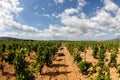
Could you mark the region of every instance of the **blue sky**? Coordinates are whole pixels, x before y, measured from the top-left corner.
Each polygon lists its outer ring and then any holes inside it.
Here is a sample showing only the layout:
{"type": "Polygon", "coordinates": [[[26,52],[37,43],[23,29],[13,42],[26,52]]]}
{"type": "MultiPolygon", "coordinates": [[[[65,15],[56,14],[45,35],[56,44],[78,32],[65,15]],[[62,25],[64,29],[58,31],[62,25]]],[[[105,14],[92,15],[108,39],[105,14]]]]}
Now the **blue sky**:
{"type": "MultiPolygon", "coordinates": [[[[18,15],[20,16],[16,18],[16,22],[17,21],[23,24],[28,24],[32,26],[36,26],[38,28],[43,29],[49,27],[49,24],[60,24],[60,23],[59,19],[57,19],[53,17],[48,17],[48,15],[51,16],[52,14],[56,14],[57,15],[63,12],[64,12],[65,9],[72,8],[76,8],[78,4],[77,5],[77,0],[71,0],[73,1],[68,0],[63,2],[64,3],[55,3],[54,0],[32,0],[34,1],[26,0],[20,0],[21,5],[24,9],[24,11],[23,11],[18,15]],[[47,16],[44,16],[45,15],[47,16]]],[[[88,16],[89,17],[93,15],[93,14],[97,9],[97,7],[100,7],[100,9],[103,5],[102,1],[101,3],[100,0],[86,0],[88,1],[87,6],[86,5],[83,9],[83,12],[87,14],[88,16]]]]}
{"type": "Polygon", "coordinates": [[[26,0],[20,0],[20,2],[22,6],[23,8],[24,6],[24,11],[23,11],[20,13],[18,18],[16,18],[17,22],[18,20],[19,22],[24,24],[28,24],[32,26],[36,26],[37,28],[42,29],[46,28],[50,25],[48,24],[60,24],[58,19],[57,19],[53,17],[49,17],[47,16],[52,16],[52,14],[56,14],[56,15],[63,12],[66,8],[70,8],[73,7],[73,8],[77,7],[77,0],[69,1],[69,0],[64,2],[63,4],[61,3],[55,3],[54,0],[32,0],[34,1],[26,0]],[[22,17],[22,21],[21,19],[22,17]],[[26,21],[23,21],[24,20],[26,21]]]}
{"type": "Polygon", "coordinates": [[[6,36],[20,38],[26,39],[45,40],[106,40],[120,37],[120,0],[1,0],[0,3],[0,36],[6,36]]]}

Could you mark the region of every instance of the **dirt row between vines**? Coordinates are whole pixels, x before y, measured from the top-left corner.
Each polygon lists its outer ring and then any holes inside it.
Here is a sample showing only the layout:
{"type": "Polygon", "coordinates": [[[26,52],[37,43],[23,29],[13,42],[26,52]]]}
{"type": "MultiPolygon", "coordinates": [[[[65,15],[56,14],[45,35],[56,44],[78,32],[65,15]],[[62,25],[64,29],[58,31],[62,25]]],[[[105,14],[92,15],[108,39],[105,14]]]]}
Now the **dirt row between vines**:
{"type": "MultiPolygon", "coordinates": [[[[66,47],[64,45],[62,46],[58,49],[58,51],[55,56],[52,62],[52,65],[49,67],[44,66],[42,70],[43,70],[43,72],[41,76],[39,72],[38,72],[34,74],[35,78],[35,80],[87,80],[83,77],[86,77],[80,74],[82,73],[79,73],[79,70],[75,63],[73,62],[73,58],[70,54],[66,47]],[[60,49],[61,48],[63,49],[60,49]]],[[[1,69],[0,72],[0,80],[15,80],[15,73],[14,66],[7,63],[3,63],[5,64],[4,71],[5,74],[3,76],[1,69]]],[[[31,61],[30,57],[28,55],[26,58],[27,61],[31,61]]]]}
{"type": "MultiPolygon", "coordinates": [[[[38,73],[36,77],[37,77],[36,80],[92,80],[89,78],[93,78],[98,75],[96,74],[98,73],[95,73],[88,78],[86,78],[86,76],[80,73],[78,68],[77,66],[73,61],[73,56],[71,56],[69,51],[67,50],[67,46],[66,48],[64,45],[60,47],[64,49],[61,50],[59,49],[56,56],[55,55],[55,60],[54,58],[53,63],[51,67],[46,67],[46,65],[43,69],[43,75],[41,75],[38,73]],[[65,55],[62,56],[58,56],[62,53],[65,55]]],[[[92,50],[91,48],[87,50],[86,57],[86,61],[91,62],[94,64],[95,64],[99,61],[98,60],[92,57],[92,50]]],[[[111,74],[110,76],[112,80],[118,80],[118,76],[119,76],[115,68],[110,68],[110,74],[111,74]]],[[[106,63],[107,66],[110,59],[110,54],[112,53],[106,52],[106,57],[108,60],[109,61],[104,63],[106,63]]],[[[118,54],[117,62],[120,63],[120,55],[118,54]]],[[[83,58],[82,59],[84,58],[84,54],[79,55],[83,58]]],[[[120,50],[119,51],[120,53],[120,50]]]]}
{"type": "Polygon", "coordinates": [[[36,80],[87,80],[83,77],[86,77],[82,75],[79,73],[79,70],[75,63],[73,62],[73,58],[70,54],[66,47],[65,46],[61,46],[61,48],[64,48],[60,50],[60,48],[58,51],[56,55],[55,54],[55,59],[54,59],[51,67],[46,67],[46,65],[43,69],[43,74],[41,75],[38,73],[36,77],[37,77],[36,80]]]}
{"type": "MultiPolygon", "coordinates": [[[[39,72],[38,72],[34,74],[35,76],[35,80],[92,80],[89,78],[85,78],[86,76],[81,74],[79,71],[78,67],[77,66],[73,61],[73,56],[70,55],[70,53],[64,45],[62,46],[58,49],[58,51],[55,56],[52,62],[52,65],[49,67],[44,66],[42,70],[43,70],[43,74],[41,76],[39,72]]],[[[3,70],[4,70],[4,74],[3,75],[1,69],[0,71],[0,80],[15,80],[15,76],[14,72],[15,74],[14,66],[7,63],[4,63],[5,66],[3,70]]],[[[95,64],[99,61],[98,60],[93,58],[92,55],[92,49],[88,49],[86,55],[86,61],[91,62],[94,64],[95,64]]],[[[114,68],[110,68],[110,74],[111,74],[110,76],[112,80],[118,80],[118,76],[120,76],[116,73],[116,69],[114,68]]],[[[110,55],[112,53],[106,52],[106,57],[108,60],[108,62],[106,62],[107,65],[109,61],[110,55]]],[[[120,55],[118,54],[117,62],[120,63],[120,55]]],[[[97,74],[98,73],[94,74],[90,77],[95,77],[97,74]]],[[[84,54],[80,54],[81,57],[84,58],[84,54]]],[[[30,59],[28,59],[28,61],[33,61],[30,59]]],[[[120,53],[120,50],[119,51],[120,53]]]]}

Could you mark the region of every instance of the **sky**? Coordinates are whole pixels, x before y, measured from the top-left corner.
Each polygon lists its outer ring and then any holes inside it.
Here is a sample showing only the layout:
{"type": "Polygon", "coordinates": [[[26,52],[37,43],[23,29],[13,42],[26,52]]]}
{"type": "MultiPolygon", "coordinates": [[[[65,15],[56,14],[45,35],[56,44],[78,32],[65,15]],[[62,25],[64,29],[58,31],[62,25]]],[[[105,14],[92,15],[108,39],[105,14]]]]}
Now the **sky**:
{"type": "Polygon", "coordinates": [[[120,0],[0,0],[0,37],[12,37],[25,39],[42,40],[107,40],[111,39],[118,38],[120,37],[120,0]]]}

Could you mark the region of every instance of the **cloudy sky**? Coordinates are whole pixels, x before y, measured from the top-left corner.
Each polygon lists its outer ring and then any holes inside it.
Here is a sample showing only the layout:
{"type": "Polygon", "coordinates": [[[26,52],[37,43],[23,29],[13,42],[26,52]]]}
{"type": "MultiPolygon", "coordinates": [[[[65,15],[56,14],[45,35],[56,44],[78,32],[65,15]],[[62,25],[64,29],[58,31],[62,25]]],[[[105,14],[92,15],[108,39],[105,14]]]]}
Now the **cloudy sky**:
{"type": "Polygon", "coordinates": [[[106,40],[120,37],[120,0],[0,0],[0,36],[21,38],[25,39],[44,40],[106,40]]]}

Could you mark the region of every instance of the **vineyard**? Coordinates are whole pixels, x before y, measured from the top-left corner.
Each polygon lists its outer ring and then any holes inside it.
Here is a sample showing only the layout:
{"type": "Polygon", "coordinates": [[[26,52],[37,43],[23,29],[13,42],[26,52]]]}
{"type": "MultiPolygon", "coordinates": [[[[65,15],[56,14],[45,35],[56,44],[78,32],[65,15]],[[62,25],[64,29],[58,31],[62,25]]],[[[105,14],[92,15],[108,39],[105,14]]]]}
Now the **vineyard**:
{"type": "Polygon", "coordinates": [[[74,61],[78,67],[81,74],[82,75],[84,75],[83,80],[118,80],[120,76],[120,57],[119,52],[120,54],[119,46],[120,48],[119,44],[120,44],[119,42],[75,42],[69,43],[71,42],[67,42],[65,43],[72,56],[74,57],[74,61]]]}
{"type": "Polygon", "coordinates": [[[88,42],[71,42],[51,41],[24,41],[20,40],[16,41],[9,41],[5,40],[7,41],[0,41],[0,80],[118,80],[120,76],[120,54],[119,56],[120,50],[120,42],[114,42],[110,41],[106,42],[92,42],[94,41],[88,42]]]}

